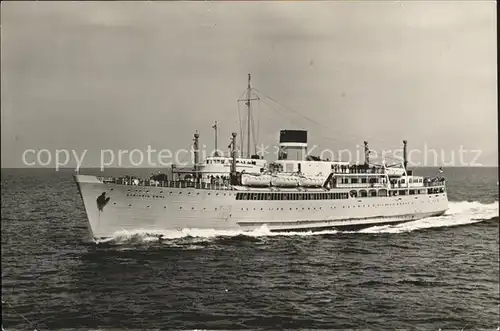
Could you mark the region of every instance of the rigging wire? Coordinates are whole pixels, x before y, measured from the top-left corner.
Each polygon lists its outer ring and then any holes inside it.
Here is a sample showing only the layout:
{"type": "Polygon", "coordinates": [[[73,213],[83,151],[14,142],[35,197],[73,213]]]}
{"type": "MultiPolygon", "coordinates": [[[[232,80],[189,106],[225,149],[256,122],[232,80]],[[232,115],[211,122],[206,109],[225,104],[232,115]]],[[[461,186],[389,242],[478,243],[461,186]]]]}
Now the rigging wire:
{"type": "MultiPolygon", "coordinates": [[[[260,101],[279,114],[284,116],[287,120],[298,127],[302,129],[306,129],[303,125],[296,122],[289,117],[282,111],[273,105],[270,104],[262,99],[260,101]]],[[[327,141],[338,143],[338,142],[347,143],[344,141],[342,141],[338,139],[333,139],[330,137],[319,134],[317,136],[327,141]]],[[[383,155],[384,160],[386,158],[394,160],[398,162],[402,162],[402,159],[395,158],[388,156],[388,154],[390,155],[394,152],[386,151],[383,155]]],[[[375,151],[372,147],[370,151],[375,151]]]]}
{"type": "MultiPolygon", "coordinates": [[[[324,139],[328,141],[335,142],[333,143],[343,142],[343,141],[319,134],[315,134],[319,137],[324,139]]],[[[286,115],[275,107],[262,100],[260,101],[267,105],[275,111],[279,113],[284,116],[286,116],[286,115]]],[[[294,121],[289,118],[288,119],[288,120],[301,129],[306,130],[306,128],[305,126],[294,121]]]]}
{"type": "Polygon", "coordinates": [[[253,154],[257,154],[256,150],[257,148],[257,143],[256,139],[255,130],[254,119],[252,115],[251,120],[251,124],[253,140],[255,153],[253,154]]]}
{"type": "Polygon", "coordinates": [[[243,143],[243,130],[241,116],[240,112],[241,112],[240,106],[240,102],[238,100],[238,115],[239,119],[240,135],[239,139],[240,141],[240,146],[242,149],[243,143]]]}
{"type": "MultiPolygon", "coordinates": [[[[8,307],[19,317],[20,317],[30,325],[30,327],[32,327],[34,331],[38,331],[39,329],[30,321],[23,315],[15,310],[14,307],[11,306],[10,303],[6,302],[3,300],[2,299],[2,304],[7,304],[8,307]]],[[[3,327],[2,328],[3,330],[3,327]]]]}
{"type": "Polygon", "coordinates": [[[279,110],[275,107],[269,104],[263,100],[260,101],[265,104],[270,107],[270,108],[286,118],[289,122],[293,124],[302,129],[305,129],[305,127],[291,119],[292,118],[286,117],[286,114],[279,110]]]}
{"type": "Polygon", "coordinates": [[[193,149],[193,145],[190,145],[187,150],[188,152],[185,156],[184,157],[179,163],[181,164],[184,163],[184,162],[188,156],[192,154],[190,153],[189,152],[190,151],[194,150],[193,149]]]}
{"type": "MultiPolygon", "coordinates": [[[[300,112],[288,106],[276,99],[266,94],[255,88],[254,88],[256,91],[264,97],[278,104],[284,108],[293,112],[311,122],[315,124],[328,130],[332,130],[332,127],[328,127],[321,123],[309,117],[304,115],[300,112]]],[[[369,138],[374,140],[377,142],[382,143],[385,145],[390,142],[374,138],[369,136],[369,138]]],[[[342,133],[343,136],[345,136],[358,140],[359,138],[348,134],[342,133]]],[[[346,143],[340,140],[334,140],[330,137],[329,139],[333,141],[341,142],[346,143]]]]}
{"type": "MultiPolygon", "coordinates": [[[[290,118],[289,114],[283,112],[278,109],[278,107],[271,105],[263,99],[267,99],[282,107],[286,111],[292,112],[299,116],[320,127],[322,127],[328,130],[332,130],[332,128],[328,127],[324,124],[317,121],[288,106],[276,99],[266,94],[255,88],[252,88],[257,98],[266,105],[287,119],[292,123],[298,127],[305,130],[304,125],[298,123],[290,118]]],[[[240,101],[246,101],[242,99],[248,91],[244,91],[238,100],[238,113],[240,125],[240,143],[243,147],[244,135],[247,134],[245,128],[244,124],[241,118],[240,110],[240,101]]],[[[351,141],[345,141],[337,138],[335,139],[331,137],[320,134],[315,134],[320,138],[327,141],[335,143],[341,143],[349,145],[353,142],[351,141]]],[[[258,116],[258,132],[256,136],[255,131],[255,123],[252,115],[251,120],[251,131],[252,129],[254,147],[256,148],[260,126],[260,116],[258,116]]],[[[382,159],[387,158],[401,163],[402,159],[388,156],[394,154],[396,151],[383,150],[382,159]]],[[[346,136],[358,140],[359,137],[355,137],[350,135],[342,134],[342,136],[346,136]]],[[[386,145],[387,142],[377,139],[375,139],[376,142],[380,142],[386,145]]],[[[394,150],[401,150],[401,147],[397,146],[394,150]]],[[[370,150],[375,151],[372,147],[370,150]]]]}

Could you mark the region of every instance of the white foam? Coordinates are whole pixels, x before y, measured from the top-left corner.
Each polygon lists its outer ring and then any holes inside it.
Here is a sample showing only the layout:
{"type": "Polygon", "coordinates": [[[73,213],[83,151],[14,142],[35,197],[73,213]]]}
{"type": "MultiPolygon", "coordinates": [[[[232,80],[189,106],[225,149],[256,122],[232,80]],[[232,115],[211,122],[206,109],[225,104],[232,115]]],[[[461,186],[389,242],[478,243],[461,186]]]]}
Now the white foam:
{"type": "Polygon", "coordinates": [[[483,204],[479,202],[469,202],[465,201],[461,202],[449,202],[449,208],[444,215],[437,217],[430,217],[411,222],[404,223],[396,225],[376,226],[357,231],[360,233],[399,233],[430,228],[443,227],[447,227],[470,224],[476,223],[496,217],[499,215],[499,206],[498,201],[490,204],[483,204]]]}
{"type": "Polygon", "coordinates": [[[232,230],[198,229],[194,228],[188,228],[181,230],[174,230],[160,231],[148,230],[122,231],[116,232],[112,238],[109,238],[98,241],[98,243],[115,242],[115,243],[139,241],[144,243],[162,240],[172,240],[184,238],[192,238],[192,242],[196,242],[196,238],[203,239],[209,239],[219,237],[234,237],[238,236],[257,237],[290,236],[302,236],[317,235],[334,234],[339,231],[333,230],[329,230],[313,232],[312,231],[288,232],[271,232],[267,226],[264,225],[252,231],[232,230]]]}
{"type": "Polygon", "coordinates": [[[192,238],[191,242],[202,241],[213,238],[220,237],[233,237],[237,236],[258,237],[295,236],[327,235],[339,233],[398,233],[437,227],[445,227],[476,223],[485,220],[490,219],[499,215],[499,208],[498,201],[490,204],[483,204],[479,202],[464,202],[450,202],[448,210],[443,216],[427,218],[411,222],[403,223],[398,225],[376,226],[371,227],[358,231],[347,231],[325,230],[324,231],[272,232],[265,225],[252,231],[203,229],[189,228],[181,230],[158,231],[150,230],[122,231],[115,233],[113,237],[99,241],[99,243],[112,242],[116,243],[129,242],[138,242],[142,243],[155,242],[161,239],[166,240],[172,240],[184,238],[192,238]]]}

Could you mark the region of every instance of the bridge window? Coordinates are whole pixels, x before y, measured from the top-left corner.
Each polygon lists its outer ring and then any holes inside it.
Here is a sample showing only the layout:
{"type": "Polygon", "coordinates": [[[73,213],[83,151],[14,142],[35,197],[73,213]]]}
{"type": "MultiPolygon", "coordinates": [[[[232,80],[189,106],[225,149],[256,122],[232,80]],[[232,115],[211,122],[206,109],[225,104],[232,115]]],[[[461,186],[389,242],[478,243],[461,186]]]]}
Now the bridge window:
{"type": "Polygon", "coordinates": [[[415,193],[415,190],[409,190],[409,194],[412,195],[416,194],[415,193]]]}
{"type": "Polygon", "coordinates": [[[361,180],[361,183],[367,183],[367,178],[363,177],[361,180]]]}
{"type": "Polygon", "coordinates": [[[376,197],[377,195],[377,191],[375,190],[371,190],[370,189],[369,194],[371,197],[376,197]]]}
{"type": "Polygon", "coordinates": [[[399,190],[399,195],[406,195],[406,191],[404,190],[399,190]]]}
{"type": "Polygon", "coordinates": [[[367,197],[367,191],[365,190],[361,190],[360,193],[360,197],[367,197]]]}

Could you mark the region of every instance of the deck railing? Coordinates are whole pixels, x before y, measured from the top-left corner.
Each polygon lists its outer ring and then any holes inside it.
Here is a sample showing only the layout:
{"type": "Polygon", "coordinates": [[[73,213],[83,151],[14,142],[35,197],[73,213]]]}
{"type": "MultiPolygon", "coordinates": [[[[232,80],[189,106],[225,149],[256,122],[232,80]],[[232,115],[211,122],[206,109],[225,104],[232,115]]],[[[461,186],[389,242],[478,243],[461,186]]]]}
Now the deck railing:
{"type": "MultiPolygon", "coordinates": [[[[169,181],[164,181],[144,180],[132,178],[99,178],[105,183],[111,183],[120,185],[135,186],[158,187],[181,188],[189,188],[215,190],[233,190],[232,186],[227,181],[223,182],[210,183],[202,182],[197,183],[195,182],[185,180],[169,181]]],[[[422,183],[422,186],[412,186],[405,183],[390,183],[390,185],[382,183],[338,183],[334,186],[337,188],[346,188],[361,189],[365,188],[370,189],[370,188],[411,189],[434,187],[445,187],[445,180],[427,180],[422,183]]]]}
{"type": "Polygon", "coordinates": [[[159,187],[176,188],[193,188],[198,189],[221,190],[232,190],[232,187],[227,183],[207,183],[203,182],[199,183],[188,181],[158,181],[133,179],[111,178],[102,179],[104,183],[111,183],[120,185],[133,186],[159,187]]]}

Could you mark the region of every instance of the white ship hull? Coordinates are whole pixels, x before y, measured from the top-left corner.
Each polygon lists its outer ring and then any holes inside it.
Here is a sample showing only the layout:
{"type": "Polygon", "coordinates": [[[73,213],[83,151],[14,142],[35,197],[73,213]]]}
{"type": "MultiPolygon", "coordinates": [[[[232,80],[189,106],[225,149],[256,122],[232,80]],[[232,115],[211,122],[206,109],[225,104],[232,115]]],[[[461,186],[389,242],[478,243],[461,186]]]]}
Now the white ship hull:
{"type": "Polygon", "coordinates": [[[75,175],[75,177],[87,214],[90,235],[94,238],[109,238],[121,231],[146,231],[157,232],[189,228],[251,231],[264,225],[272,231],[288,231],[310,229],[363,227],[409,221],[443,214],[448,208],[447,193],[409,195],[385,197],[350,197],[346,199],[316,200],[236,200],[237,190],[224,190],[142,186],[105,183],[96,176],[75,175]],[[101,195],[101,203],[97,202],[101,195]]]}

